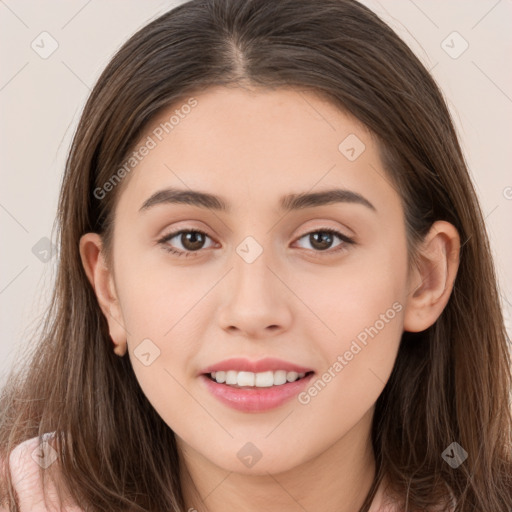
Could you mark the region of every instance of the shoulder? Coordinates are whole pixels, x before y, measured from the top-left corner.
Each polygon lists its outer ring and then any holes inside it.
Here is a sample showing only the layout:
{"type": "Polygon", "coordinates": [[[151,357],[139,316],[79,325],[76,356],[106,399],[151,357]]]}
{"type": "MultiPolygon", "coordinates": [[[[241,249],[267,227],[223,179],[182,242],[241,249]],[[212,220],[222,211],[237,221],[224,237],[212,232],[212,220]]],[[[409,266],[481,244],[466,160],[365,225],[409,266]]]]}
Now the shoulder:
{"type": "MultiPolygon", "coordinates": [[[[55,487],[49,480],[44,493],[41,477],[41,469],[46,470],[57,463],[57,453],[50,441],[54,437],[54,432],[45,434],[41,438],[37,436],[21,443],[14,448],[9,457],[9,467],[13,483],[19,502],[21,512],[47,512],[47,506],[53,505],[58,502],[55,487]]],[[[61,509],[66,512],[82,512],[82,510],[74,505],[61,509]]],[[[0,512],[5,512],[1,508],[0,512]]]]}

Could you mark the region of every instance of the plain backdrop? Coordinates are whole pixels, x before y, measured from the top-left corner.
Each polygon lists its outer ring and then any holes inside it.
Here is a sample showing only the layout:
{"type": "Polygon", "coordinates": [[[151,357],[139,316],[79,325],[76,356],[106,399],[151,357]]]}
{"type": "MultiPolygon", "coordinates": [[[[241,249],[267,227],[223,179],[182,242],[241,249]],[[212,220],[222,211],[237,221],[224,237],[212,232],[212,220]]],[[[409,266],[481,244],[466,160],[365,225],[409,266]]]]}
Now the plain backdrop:
{"type": "MultiPolygon", "coordinates": [[[[1,241],[0,264],[0,385],[4,379],[16,353],[22,346],[38,342],[32,332],[47,305],[55,272],[56,259],[50,240],[65,159],[83,104],[99,74],[122,43],[143,25],[181,2],[157,0],[47,0],[43,3],[24,0],[0,0],[0,41],[2,52],[0,71],[0,227],[1,241]]],[[[431,72],[443,91],[451,111],[481,203],[491,240],[508,329],[511,335],[512,240],[510,224],[512,219],[512,68],[509,63],[512,52],[512,0],[380,0],[363,2],[394,28],[431,72]]]]}

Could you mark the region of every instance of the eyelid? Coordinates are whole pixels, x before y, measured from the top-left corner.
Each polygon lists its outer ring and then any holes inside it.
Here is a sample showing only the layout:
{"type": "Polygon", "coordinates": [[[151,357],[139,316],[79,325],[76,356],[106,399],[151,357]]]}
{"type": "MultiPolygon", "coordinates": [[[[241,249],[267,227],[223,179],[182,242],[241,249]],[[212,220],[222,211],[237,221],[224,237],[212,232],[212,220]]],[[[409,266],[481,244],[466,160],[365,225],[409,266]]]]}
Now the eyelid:
{"type": "MultiPolygon", "coordinates": [[[[305,249],[310,253],[319,258],[333,256],[341,252],[348,250],[348,246],[357,244],[354,238],[347,236],[338,229],[326,227],[315,227],[295,238],[294,243],[314,233],[323,232],[329,233],[340,239],[341,243],[333,249],[332,248],[317,251],[305,249]]],[[[191,251],[173,248],[167,242],[183,233],[187,233],[192,232],[199,233],[209,238],[214,242],[217,241],[205,231],[201,229],[193,227],[182,227],[174,230],[158,239],[157,243],[163,247],[167,252],[172,253],[178,256],[195,257],[206,250],[202,248],[196,251],[191,251]]]]}
{"type": "MultiPolygon", "coordinates": [[[[338,236],[343,239],[352,243],[355,243],[355,237],[349,235],[343,232],[341,228],[323,225],[315,226],[309,229],[295,239],[297,240],[307,235],[318,232],[327,232],[332,233],[338,236]]],[[[353,233],[352,230],[349,231],[353,233]]]]}
{"type": "MultiPolygon", "coordinates": [[[[164,235],[157,240],[157,243],[161,243],[164,244],[173,238],[183,233],[188,233],[190,232],[199,233],[209,238],[214,241],[216,240],[211,236],[204,230],[197,228],[189,228],[185,227],[183,228],[179,228],[164,235]]],[[[201,252],[199,251],[187,251],[190,252],[201,252]]]]}
{"type": "Polygon", "coordinates": [[[297,238],[296,238],[294,243],[314,233],[323,232],[329,233],[340,239],[341,243],[333,248],[331,248],[324,250],[313,250],[305,249],[316,258],[327,258],[331,256],[336,256],[348,250],[350,246],[357,245],[357,243],[354,238],[349,237],[336,228],[319,227],[308,231],[297,238]]]}

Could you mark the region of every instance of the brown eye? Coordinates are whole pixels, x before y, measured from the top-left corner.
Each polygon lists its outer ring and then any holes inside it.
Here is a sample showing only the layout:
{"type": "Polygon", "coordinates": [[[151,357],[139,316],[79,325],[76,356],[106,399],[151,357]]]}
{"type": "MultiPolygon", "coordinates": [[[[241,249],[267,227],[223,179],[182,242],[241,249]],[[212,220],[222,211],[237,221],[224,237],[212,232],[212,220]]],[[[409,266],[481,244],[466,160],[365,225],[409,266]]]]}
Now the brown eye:
{"type": "Polygon", "coordinates": [[[179,230],[181,231],[174,232],[167,235],[158,242],[164,246],[164,248],[168,251],[178,255],[184,255],[188,256],[189,253],[197,252],[204,248],[204,245],[207,238],[211,240],[211,238],[205,233],[199,230],[179,230]],[[172,246],[170,243],[173,239],[177,239],[178,245],[178,249],[173,246],[176,242],[172,246]]]}
{"type": "Polygon", "coordinates": [[[309,241],[314,248],[321,250],[329,249],[333,242],[334,237],[332,233],[324,231],[318,231],[320,232],[310,233],[309,236],[309,241]]]}
{"type": "Polygon", "coordinates": [[[201,249],[204,243],[205,237],[204,233],[197,232],[182,232],[180,240],[183,246],[186,250],[195,251],[201,249]]]}
{"type": "Polygon", "coordinates": [[[316,252],[320,252],[325,251],[331,248],[335,237],[341,240],[340,244],[335,245],[336,249],[329,252],[335,252],[344,248],[348,244],[353,244],[354,242],[352,239],[333,229],[320,229],[303,235],[299,240],[305,239],[306,238],[310,244],[311,248],[316,252]]]}

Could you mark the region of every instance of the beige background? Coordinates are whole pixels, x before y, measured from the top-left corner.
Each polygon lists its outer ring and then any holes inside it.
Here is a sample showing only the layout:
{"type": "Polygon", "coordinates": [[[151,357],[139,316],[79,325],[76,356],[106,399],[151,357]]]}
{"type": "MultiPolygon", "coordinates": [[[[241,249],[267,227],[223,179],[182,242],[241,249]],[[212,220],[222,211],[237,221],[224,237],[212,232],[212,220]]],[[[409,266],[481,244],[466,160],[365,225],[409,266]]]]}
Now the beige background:
{"type": "MultiPolygon", "coordinates": [[[[45,252],[55,216],[58,191],[66,153],[84,102],[93,84],[112,55],[127,38],[147,22],[181,2],[149,0],[68,0],[37,2],[25,0],[0,0],[0,42],[2,49],[2,64],[0,68],[0,123],[1,135],[0,158],[0,228],[2,244],[0,255],[0,384],[11,365],[15,352],[25,344],[36,343],[32,331],[46,304],[54,275],[56,258],[45,252]],[[59,47],[44,60],[40,54],[51,49],[53,43],[59,47]]],[[[512,54],[512,0],[435,1],[419,0],[363,1],[394,28],[432,72],[444,92],[454,118],[487,222],[500,281],[508,329],[511,334],[512,242],[510,223],[512,216],[512,69],[508,63],[512,54]]]]}

